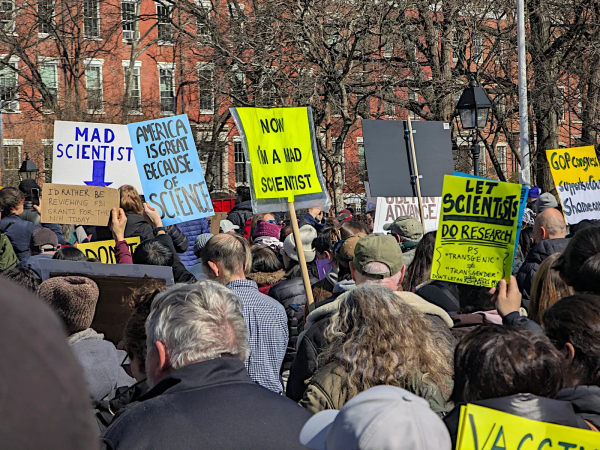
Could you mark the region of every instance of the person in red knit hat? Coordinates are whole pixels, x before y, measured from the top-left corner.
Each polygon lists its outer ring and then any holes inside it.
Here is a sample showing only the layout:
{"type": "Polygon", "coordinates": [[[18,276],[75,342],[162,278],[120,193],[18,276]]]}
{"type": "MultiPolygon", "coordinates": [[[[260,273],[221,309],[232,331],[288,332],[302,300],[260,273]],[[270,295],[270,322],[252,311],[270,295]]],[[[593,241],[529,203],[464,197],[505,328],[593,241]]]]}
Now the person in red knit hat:
{"type": "Polygon", "coordinates": [[[282,225],[261,219],[259,220],[253,233],[254,243],[260,245],[267,245],[276,252],[279,252],[283,245],[279,238],[281,231],[282,225]]]}

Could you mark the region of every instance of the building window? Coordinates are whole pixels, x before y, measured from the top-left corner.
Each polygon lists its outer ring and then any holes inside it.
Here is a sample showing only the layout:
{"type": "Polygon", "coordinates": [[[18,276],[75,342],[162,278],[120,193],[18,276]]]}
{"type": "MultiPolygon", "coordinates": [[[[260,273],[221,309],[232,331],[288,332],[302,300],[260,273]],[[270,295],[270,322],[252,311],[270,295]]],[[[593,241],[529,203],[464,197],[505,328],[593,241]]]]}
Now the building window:
{"type": "Polygon", "coordinates": [[[15,29],[15,6],[13,0],[2,0],[0,3],[0,22],[2,29],[5,33],[13,33],[15,29]]]}
{"type": "Polygon", "coordinates": [[[382,50],[383,57],[388,59],[392,57],[394,53],[394,45],[392,41],[388,41],[383,45],[382,50]]]}
{"type": "Polygon", "coordinates": [[[83,0],[84,31],[84,36],[87,38],[100,38],[99,0],[83,0]]]}
{"type": "Polygon", "coordinates": [[[556,99],[557,105],[556,112],[557,110],[557,119],[560,121],[565,121],[565,87],[563,86],[558,86],[559,94],[556,99]]]}
{"type": "Polygon", "coordinates": [[[87,103],[88,114],[94,114],[103,113],[103,89],[102,68],[102,64],[88,64],[85,69],[86,79],[87,103]]]}
{"type": "Polygon", "coordinates": [[[38,0],[37,6],[38,12],[38,32],[42,34],[50,34],[52,30],[54,23],[54,0],[38,0]]]}
{"type": "Polygon", "coordinates": [[[159,66],[160,88],[161,114],[175,114],[175,97],[174,74],[174,67],[167,67],[166,65],[162,67],[159,66]]]}
{"type": "Polygon", "coordinates": [[[234,157],[235,179],[236,185],[243,184],[247,184],[248,182],[246,168],[246,162],[241,140],[234,140],[234,157]]]}
{"type": "Polygon", "coordinates": [[[18,85],[17,62],[10,62],[0,70],[0,100],[2,103],[2,111],[7,112],[15,112],[19,110],[18,93],[18,85]]]}
{"type": "Polygon", "coordinates": [[[505,145],[497,145],[496,148],[497,160],[502,172],[506,177],[507,174],[507,146],[505,145]]]}
{"type": "Polygon", "coordinates": [[[131,41],[139,37],[139,33],[136,33],[136,23],[138,19],[138,3],[135,1],[121,1],[122,24],[123,40],[126,41],[131,41]]]}
{"type": "MultiPolygon", "coordinates": [[[[141,105],[141,95],[140,78],[141,62],[136,62],[133,72],[130,89],[128,106],[129,114],[137,114],[141,113],[142,106],[141,105]]],[[[127,86],[127,81],[130,74],[129,61],[123,61],[124,81],[125,90],[127,86]]]]}
{"type": "MultiPolygon", "coordinates": [[[[418,89],[408,88],[408,99],[410,103],[417,103],[419,102],[418,95],[418,89]]],[[[418,114],[413,111],[410,107],[408,113],[411,120],[419,120],[419,118],[418,114]]]]}
{"type": "Polygon", "coordinates": [[[4,157],[5,169],[3,172],[3,182],[5,186],[17,186],[19,182],[18,170],[20,169],[21,161],[21,145],[14,145],[15,141],[23,143],[21,141],[4,139],[4,157]]]}
{"type": "Polygon", "coordinates": [[[456,64],[459,60],[464,60],[465,56],[465,45],[464,32],[461,30],[454,30],[452,44],[452,59],[456,64]]]}
{"type": "Polygon", "coordinates": [[[42,145],[44,160],[43,158],[43,163],[44,181],[51,184],[52,176],[53,149],[53,140],[47,139],[42,139],[42,145]]]}
{"type": "Polygon", "coordinates": [[[478,145],[480,151],[479,156],[479,175],[482,176],[486,177],[488,175],[487,166],[487,156],[485,144],[484,144],[480,142],[476,144],[478,145]]]}
{"type": "Polygon", "coordinates": [[[384,92],[384,99],[385,97],[384,106],[384,115],[389,116],[396,116],[396,106],[392,99],[396,98],[395,97],[394,88],[387,88],[384,92]]]}
{"type": "Polygon", "coordinates": [[[483,58],[483,38],[480,36],[475,36],[473,40],[473,61],[477,63],[481,63],[483,58]]]}
{"type": "Polygon", "coordinates": [[[207,43],[211,42],[210,23],[210,15],[211,5],[210,1],[202,1],[197,4],[196,22],[197,34],[197,40],[202,43],[207,43]]]}
{"type": "Polygon", "coordinates": [[[231,89],[234,100],[239,100],[245,92],[245,87],[246,77],[243,72],[239,71],[237,67],[233,67],[233,73],[231,79],[231,89]]]}
{"type": "Polygon", "coordinates": [[[54,106],[54,103],[58,97],[58,71],[57,62],[40,62],[39,70],[41,81],[44,87],[44,91],[42,91],[42,108],[45,110],[52,110],[54,106]]]}
{"type": "Polygon", "coordinates": [[[362,184],[363,182],[368,181],[367,170],[365,155],[364,146],[363,140],[359,138],[357,142],[358,148],[358,162],[359,180],[362,184]]]}
{"type": "Polygon", "coordinates": [[[158,35],[159,43],[172,43],[173,39],[172,12],[169,6],[157,3],[156,7],[157,7],[158,35]]]}
{"type": "Polygon", "coordinates": [[[271,106],[275,106],[276,102],[276,86],[271,78],[271,74],[265,74],[263,77],[262,88],[261,93],[262,91],[262,100],[263,106],[267,107],[271,106]]]}
{"type": "Polygon", "coordinates": [[[211,65],[207,64],[199,64],[198,67],[199,97],[200,114],[212,114],[214,111],[213,82],[213,69],[211,65]]]}

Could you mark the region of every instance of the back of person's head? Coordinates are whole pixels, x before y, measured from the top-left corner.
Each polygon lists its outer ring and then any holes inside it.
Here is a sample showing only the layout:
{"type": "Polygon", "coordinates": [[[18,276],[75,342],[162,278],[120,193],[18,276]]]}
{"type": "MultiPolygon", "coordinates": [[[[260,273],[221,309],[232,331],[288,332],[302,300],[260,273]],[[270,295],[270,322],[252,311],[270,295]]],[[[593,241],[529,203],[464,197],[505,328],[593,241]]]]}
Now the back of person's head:
{"type": "Polygon", "coordinates": [[[330,410],[321,411],[307,421],[300,434],[300,441],[305,447],[315,450],[345,450],[349,449],[372,450],[402,450],[409,449],[422,450],[427,449],[450,450],[452,445],[448,430],[443,422],[430,408],[426,400],[403,389],[391,386],[377,386],[359,394],[344,405],[340,411],[330,410]]]}
{"type": "Polygon", "coordinates": [[[275,252],[269,247],[265,245],[254,245],[251,247],[252,261],[252,273],[272,273],[283,269],[283,265],[279,260],[275,252]]]}
{"type": "Polygon", "coordinates": [[[5,280],[0,280],[0,333],[2,368],[2,400],[0,406],[2,447],[8,449],[40,449],[49,450],[82,449],[94,450],[98,448],[98,427],[94,421],[90,406],[90,395],[81,366],[65,338],[64,326],[54,312],[37,298],[5,280]]]}
{"type": "Polygon", "coordinates": [[[57,277],[51,278],[41,283],[38,289],[38,296],[51,306],[63,320],[67,329],[68,334],[71,335],[90,328],[95,314],[95,311],[99,296],[99,290],[97,284],[89,278],[78,276],[67,276],[65,277],[57,277]]]}
{"type": "Polygon", "coordinates": [[[88,261],[87,256],[80,250],[75,247],[63,247],[54,253],[52,259],[60,260],[75,261],[88,261]]]}
{"type": "Polygon", "coordinates": [[[524,260],[532,246],[535,244],[534,237],[533,227],[527,227],[522,229],[519,237],[518,250],[517,257],[522,260],[524,260]]]}
{"type": "Polygon", "coordinates": [[[478,286],[469,285],[456,283],[459,294],[460,312],[464,314],[469,314],[475,312],[480,312],[494,310],[496,309],[496,304],[492,301],[492,297],[489,293],[489,288],[478,286]]]}
{"type": "Polygon", "coordinates": [[[143,206],[141,198],[138,192],[133,186],[129,185],[124,185],[119,188],[120,196],[120,206],[125,212],[129,213],[133,213],[141,215],[143,214],[143,206]]]}
{"type": "Polygon", "coordinates": [[[563,214],[555,208],[549,208],[537,215],[534,224],[534,235],[536,243],[546,239],[564,238],[566,235],[566,225],[563,214]]]}
{"type": "Polygon", "coordinates": [[[131,374],[139,381],[145,379],[146,339],[145,325],[147,318],[150,313],[153,300],[160,292],[164,288],[164,284],[156,280],[151,280],[143,286],[135,289],[129,296],[126,301],[133,311],[126,323],[123,333],[123,339],[124,349],[127,353],[129,358],[133,373],[131,374]]]}
{"type": "Polygon", "coordinates": [[[567,285],[560,275],[558,271],[553,267],[561,253],[554,253],[545,259],[540,265],[533,278],[529,305],[528,318],[543,326],[542,318],[545,311],[560,299],[574,294],[573,288],[567,285]]]}
{"type": "Polygon", "coordinates": [[[521,393],[527,393],[550,398],[554,397],[562,387],[563,373],[563,359],[558,351],[546,336],[499,325],[486,324],[477,327],[463,337],[455,349],[454,360],[454,388],[450,399],[455,402],[470,402],[513,395],[521,393]]]}
{"type": "Polygon", "coordinates": [[[37,290],[41,281],[36,275],[34,271],[30,268],[21,266],[2,272],[1,276],[22,287],[31,292],[35,293],[37,290]]]}
{"type": "Polygon", "coordinates": [[[219,275],[214,275],[212,279],[217,279],[225,284],[230,281],[230,276],[240,276],[246,272],[252,265],[252,257],[249,244],[246,239],[239,235],[225,234],[220,234],[213,237],[204,248],[201,255],[202,263],[204,270],[208,273],[215,273],[209,262],[219,267],[219,275]]]}
{"type": "Polygon", "coordinates": [[[448,393],[452,372],[451,363],[452,357],[449,345],[440,345],[446,338],[437,330],[425,316],[406,303],[393,291],[382,286],[372,285],[361,285],[351,290],[340,303],[338,311],[333,316],[325,334],[331,346],[323,353],[322,364],[336,360],[342,363],[348,375],[347,383],[351,396],[376,385],[386,384],[404,388],[418,395],[424,392],[428,383],[421,375],[428,374],[425,378],[439,388],[444,393],[448,393]]]}
{"type": "Polygon", "coordinates": [[[360,238],[356,244],[354,251],[354,257],[350,265],[352,275],[357,285],[366,283],[383,285],[391,289],[395,289],[402,280],[404,273],[404,269],[402,251],[395,238],[391,235],[375,234],[371,234],[360,238]]]}
{"type": "Polygon", "coordinates": [[[193,249],[194,254],[197,258],[201,258],[201,254],[203,249],[208,242],[214,235],[211,233],[206,233],[198,235],[195,241],[193,249]]]}
{"type": "Polygon", "coordinates": [[[171,249],[165,244],[155,239],[150,239],[141,242],[136,248],[132,256],[133,264],[150,265],[172,267],[174,260],[174,255],[171,249]]]}
{"type": "Polygon", "coordinates": [[[566,248],[562,254],[558,259],[555,266],[564,280],[577,292],[582,293],[586,292],[600,294],[600,232],[594,227],[584,229],[577,232],[570,240],[566,248]]]}
{"type": "Polygon", "coordinates": [[[282,242],[284,242],[287,237],[288,236],[293,233],[293,227],[289,225],[287,226],[285,226],[281,229],[280,234],[279,240],[282,242]]]}
{"type": "Polygon", "coordinates": [[[570,234],[571,236],[575,235],[578,231],[583,230],[587,228],[595,228],[600,227],[600,220],[596,219],[585,219],[578,222],[580,223],[575,224],[571,224],[569,228],[570,234]]]}
{"type": "Polygon", "coordinates": [[[246,186],[239,186],[236,188],[236,192],[239,202],[242,202],[251,200],[251,197],[250,188],[246,186]]]}
{"type": "Polygon", "coordinates": [[[403,290],[411,292],[414,292],[417,286],[426,281],[430,278],[431,269],[433,258],[436,237],[437,231],[432,231],[423,235],[416,247],[415,250],[414,258],[410,265],[407,267],[404,279],[402,283],[403,290]]]}
{"type": "Polygon", "coordinates": [[[546,310],[543,316],[544,329],[547,335],[559,351],[563,352],[570,363],[566,370],[566,381],[569,387],[580,385],[600,385],[600,296],[585,294],[577,294],[562,299],[546,310]]]}
{"type": "Polygon", "coordinates": [[[325,227],[318,233],[312,244],[317,254],[317,259],[325,259],[332,258],[333,246],[337,239],[333,238],[337,235],[337,230],[331,227],[325,227]]]}
{"type": "Polygon", "coordinates": [[[342,240],[344,240],[353,235],[359,233],[369,234],[370,230],[368,224],[362,222],[353,218],[343,222],[339,229],[340,235],[342,240]]]}
{"type": "Polygon", "coordinates": [[[4,217],[10,215],[13,211],[18,209],[20,205],[24,204],[25,198],[25,194],[18,189],[13,187],[6,187],[0,190],[0,208],[1,216],[4,217]]]}
{"type": "Polygon", "coordinates": [[[225,357],[233,357],[244,361],[248,353],[247,329],[241,310],[241,302],[233,292],[220,284],[210,281],[201,281],[192,285],[182,284],[176,285],[157,295],[152,304],[151,311],[145,326],[147,338],[148,358],[146,362],[146,372],[151,388],[172,370],[176,370],[193,363],[225,357]],[[162,368],[159,363],[149,365],[150,353],[159,351],[159,341],[164,349],[168,360],[162,368]]]}

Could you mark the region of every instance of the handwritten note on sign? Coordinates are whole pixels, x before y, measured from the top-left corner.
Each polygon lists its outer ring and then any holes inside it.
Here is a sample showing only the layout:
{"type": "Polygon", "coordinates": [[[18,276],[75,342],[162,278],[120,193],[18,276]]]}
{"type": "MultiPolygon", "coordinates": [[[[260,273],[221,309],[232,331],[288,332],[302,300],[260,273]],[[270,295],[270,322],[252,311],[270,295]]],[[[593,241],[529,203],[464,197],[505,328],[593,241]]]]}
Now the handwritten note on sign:
{"type": "Polygon", "coordinates": [[[576,224],[585,219],[600,219],[600,165],[597,158],[594,146],[551,150],[546,151],[552,175],[562,204],[565,217],[568,224],[576,224]]]}
{"type": "Polygon", "coordinates": [[[599,448],[600,437],[597,432],[531,420],[472,404],[467,404],[461,408],[456,450],[501,450],[536,450],[567,449],[580,450],[589,449],[593,450],[599,448]]]}
{"type": "Polygon", "coordinates": [[[436,240],[431,278],[436,279],[480,286],[494,287],[500,279],[509,280],[517,232],[521,185],[485,179],[476,179],[445,175],[440,218],[436,240]]]}
{"type": "Polygon", "coordinates": [[[277,108],[273,109],[251,108],[236,108],[246,138],[253,185],[254,196],[258,199],[268,199],[287,198],[292,200],[297,195],[317,193],[322,192],[314,161],[311,131],[307,108],[277,108]]]}
{"type": "Polygon", "coordinates": [[[44,183],[40,200],[41,214],[41,222],[47,223],[107,226],[110,218],[111,208],[119,208],[120,200],[119,190],[115,189],[93,186],[81,186],[44,183]]]}

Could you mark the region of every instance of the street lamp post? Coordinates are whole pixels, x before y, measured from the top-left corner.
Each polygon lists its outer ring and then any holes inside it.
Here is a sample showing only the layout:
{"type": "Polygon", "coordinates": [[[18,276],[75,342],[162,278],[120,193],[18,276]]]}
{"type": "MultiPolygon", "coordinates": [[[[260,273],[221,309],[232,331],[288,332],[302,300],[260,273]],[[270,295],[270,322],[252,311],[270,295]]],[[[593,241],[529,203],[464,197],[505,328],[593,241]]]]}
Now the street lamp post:
{"type": "Polygon", "coordinates": [[[472,145],[471,150],[473,159],[475,176],[479,176],[479,160],[480,150],[478,144],[478,130],[486,128],[490,110],[492,105],[484,90],[478,86],[474,78],[471,78],[468,86],[463,92],[456,106],[456,109],[460,118],[462,129],[467,130],[474,130],[474,135],[472,139],[472,145]]]}
{"type": "Polygon", "coordinates": [[[21,167],[19,170],[19,176],[21,182],[25,179],[36,179],[39,172],[39,170],[32,160],[31,161],[27,152],[26,155],[26,159],[22,163],[21,167]]]}

